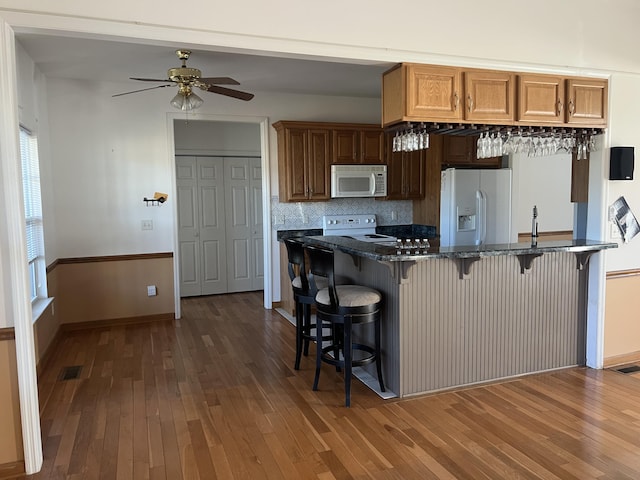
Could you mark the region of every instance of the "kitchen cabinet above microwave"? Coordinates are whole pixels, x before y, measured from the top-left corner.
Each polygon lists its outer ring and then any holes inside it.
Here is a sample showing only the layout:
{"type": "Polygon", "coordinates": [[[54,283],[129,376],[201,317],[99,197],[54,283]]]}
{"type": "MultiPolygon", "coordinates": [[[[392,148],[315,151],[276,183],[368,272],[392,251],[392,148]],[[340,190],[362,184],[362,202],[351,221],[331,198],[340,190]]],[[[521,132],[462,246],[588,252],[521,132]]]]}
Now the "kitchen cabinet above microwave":
{"type": "Polygon", "coordinates": [[[378,125],[316,122],[280,121],[272,124],[277,133],[279,192],[279,202],[325,201],[330,199],[330,165],[335,164],[384,164],[384,132],[378,125]]]}
{"type": "Polygon", "coordinates": [[[473,69],[464,69],[456,67],[405,63],[396,66],[383,74],[382,113],[384,127],[403,122],[451,122],[492,125],[544,125],[551,124],[587,127],[601,127],[606,125],[607,95],[607,80],[522,74],[513,72],[473,69]],[[552,119],[549,115],[557,110],[561,111],[552,119]],[[555,80],[557,89],[552,88],[555,80]]]}

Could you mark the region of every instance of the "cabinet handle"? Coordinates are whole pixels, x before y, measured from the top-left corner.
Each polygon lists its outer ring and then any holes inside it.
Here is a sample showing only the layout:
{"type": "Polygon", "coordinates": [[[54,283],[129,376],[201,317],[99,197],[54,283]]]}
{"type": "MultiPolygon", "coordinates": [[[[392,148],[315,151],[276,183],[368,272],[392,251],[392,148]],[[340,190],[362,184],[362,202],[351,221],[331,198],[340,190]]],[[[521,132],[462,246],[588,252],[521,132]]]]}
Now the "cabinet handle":
{"type": "Polygon", "coordinates": [[[457,92],[455,92],[454,95],[454,111],[457,111],[459,103],[459,97],[457,92]]]}
{"type": "Polygon", "coordinates": [[[575,110],[575,107],[573,99],[570,99],[569,104],[569,112],[572,116],[575,110]]]}
{"type": "Polygon", "coordinates": [[[557,113],[559,116],[562,112],[563,108],[563,104],[561,100],[559,98],[557,101],[557,113]]]}
{"type": "Polygon", "coordinates": [[[470,94],[468,96],[468,111],[471,112],[473,107],[473,100],[470,94]]]}

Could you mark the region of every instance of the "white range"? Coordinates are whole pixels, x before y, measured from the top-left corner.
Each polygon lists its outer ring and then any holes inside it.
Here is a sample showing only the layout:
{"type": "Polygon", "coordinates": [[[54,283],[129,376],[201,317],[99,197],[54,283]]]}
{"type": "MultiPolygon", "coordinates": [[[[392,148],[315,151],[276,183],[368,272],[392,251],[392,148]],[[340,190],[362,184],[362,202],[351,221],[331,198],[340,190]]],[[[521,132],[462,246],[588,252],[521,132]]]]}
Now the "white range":
{"type": "Polygon", "coordinates": [[[396,237],[376,233],[377,221],[375,214],[355,214],[351,215],[325,215],[323,218],[323,235],[340,236],[346,236],[360,241],[385,245],[392,246],[396,244],[396,237]]]}

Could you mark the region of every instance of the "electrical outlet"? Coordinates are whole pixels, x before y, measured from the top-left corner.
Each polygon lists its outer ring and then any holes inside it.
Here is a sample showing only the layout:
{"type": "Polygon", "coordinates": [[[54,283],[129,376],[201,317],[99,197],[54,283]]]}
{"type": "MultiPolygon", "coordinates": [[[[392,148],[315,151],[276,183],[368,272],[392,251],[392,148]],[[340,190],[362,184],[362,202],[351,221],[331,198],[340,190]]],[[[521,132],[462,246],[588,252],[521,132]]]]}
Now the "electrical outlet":
{"type": "Polygon", "coordinates": [[[620,239],[622,238],[620,232],[620,231],[616,223],[612,222],[610,224],[610,238],[613,239],[620,239]]]}
{"type": "Polygon", "coordinates": [[[147,286],[147,294],[149,297],[158,295],[157,294],[157,290],[155,285],[151,285],[147,286]]]}
{"type": "Polygon", "coordinates": [[[142,220],[141,223],[141,229],[144,230],[153,230],[153,221],[149,219],[150,220],[142,220]]]}
{"type": "Polygon", "coordinates": [[[397,211],[391,211],[391,220],[397,220],[397,211]]]}
{"type": "Polygon", "coordinates": [[[283,215],[274,215],[273,218],[273,224],[276,225],[284,225],[285,223],[285,216],[283,215]]]}
{"type": "Polygon", "coordinates": [[[302,214],[302,223],[304,224],[308,224],[309,222],[309,216],[306,214],[302,214]]]}

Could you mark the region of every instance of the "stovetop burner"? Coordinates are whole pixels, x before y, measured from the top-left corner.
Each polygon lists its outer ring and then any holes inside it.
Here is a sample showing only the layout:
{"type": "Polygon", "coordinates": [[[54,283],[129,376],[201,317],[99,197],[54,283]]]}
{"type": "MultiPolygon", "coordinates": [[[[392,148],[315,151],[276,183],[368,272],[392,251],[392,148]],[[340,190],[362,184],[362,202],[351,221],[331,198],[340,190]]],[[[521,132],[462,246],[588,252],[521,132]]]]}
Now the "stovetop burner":
{"type": "Polygon", "coordinates": [[[376,233],[377,221],[375,214],[355,214],[353,215],[327,215],[323,217],[323,235],[347,236],[356,240],[373,243],[377,243],[385,245],[395,245],[396,237],[376,233]]]}

